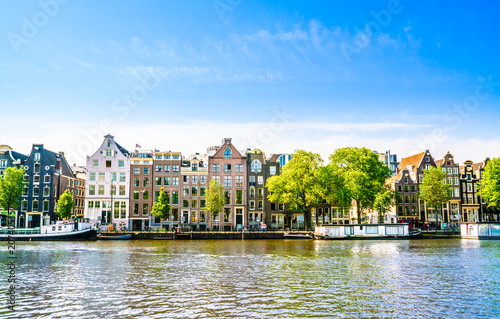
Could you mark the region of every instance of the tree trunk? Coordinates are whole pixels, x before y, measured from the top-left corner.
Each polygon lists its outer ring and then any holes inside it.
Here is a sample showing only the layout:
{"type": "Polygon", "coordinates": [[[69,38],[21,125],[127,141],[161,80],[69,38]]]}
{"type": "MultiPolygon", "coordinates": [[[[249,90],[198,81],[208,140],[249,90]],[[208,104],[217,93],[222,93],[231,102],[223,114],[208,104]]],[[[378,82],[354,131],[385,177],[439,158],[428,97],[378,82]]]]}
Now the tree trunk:
{"type": "Polygon", "coordinates": [[[361,208],[358,202],[356,200],[356,205],[357,219],[357,223],[360,224],[361,224],[361,208]]]}

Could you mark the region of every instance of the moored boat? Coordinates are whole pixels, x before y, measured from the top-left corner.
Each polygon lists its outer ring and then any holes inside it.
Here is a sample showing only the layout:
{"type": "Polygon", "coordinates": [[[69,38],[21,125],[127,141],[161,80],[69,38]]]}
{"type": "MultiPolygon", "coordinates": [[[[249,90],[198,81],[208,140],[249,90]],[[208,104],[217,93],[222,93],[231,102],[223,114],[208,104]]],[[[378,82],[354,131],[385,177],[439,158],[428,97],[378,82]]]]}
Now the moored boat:
{"type": "Polygon", "coordinates": [[[51,225],[45,225],[40,228],[32,229],[14,229],[4,228],[0,233],[0,240],[29,241],[45,241],[78,240],[95,240],[95,230],[91,230],[89,223],[68,223],[61,222],[51,225]]]}
{"type": "Polygon", "coordinates": [[[283,237],[286,239],[312,239],[313,237],[311,235],[299,233],[284,233],[283,237]]]}
{"type": "Polygon", "coordinates": [[[406,239],[419,238],[421,234],[420,229],[410,230],[408,224],[349,224],[343,225],[337,224],[335,225],[324,225],[315,227],[314,236],[317,239],[326,239],[330,240],[339,239],[406,239]]]}
{"type": "Polygon", "coordinates": [[[132,235],[133,234],[117,235],[112,235],[104,234],[106,235],[101,234],[99,235],[97,235],[97,239],[100,240],[126,240],[131,239],[132,235]]]}
{"type": "Polygon", "coordinates": [[[496,240],[500,239],[500,222],[465,222],[460,224],[461,238],[468,239],[476,239],[483,240],[496,239],[496,240]]]}

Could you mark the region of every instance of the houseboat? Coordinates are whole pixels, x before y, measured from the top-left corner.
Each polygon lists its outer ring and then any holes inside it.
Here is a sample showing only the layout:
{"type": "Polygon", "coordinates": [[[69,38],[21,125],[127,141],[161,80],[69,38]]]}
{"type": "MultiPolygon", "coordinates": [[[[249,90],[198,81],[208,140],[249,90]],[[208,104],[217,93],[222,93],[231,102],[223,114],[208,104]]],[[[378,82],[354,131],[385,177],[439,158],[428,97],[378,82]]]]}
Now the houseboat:
{"type": "Polygon", "coordinates": [[[66,222],[60,222],[50,225],[44,225],[39,228],[27,229],[18,229],[2,228],[0,231],[0,240],[7,241],[5,240],[24,241],[49,241],[72,240],[88,240],[95,239],[95,230],[92,230],[89,223],[85,222],[72,223],[66,222]]]}
{"type": "Polygon", "coordinates": [[[336,239],[403,239],[416,238],[420,236],[420,230],[409,230],[409,224],[348,224],[346,225],[324,225],[315,227],[314,236],[317,239],[327,239],[331,240],[336,239]]]}
{"type": "Polygon", "coordinates": [[[465,222],[460,224],[461,238],[470,239],[500,239],[500,222],[465,222]]]}

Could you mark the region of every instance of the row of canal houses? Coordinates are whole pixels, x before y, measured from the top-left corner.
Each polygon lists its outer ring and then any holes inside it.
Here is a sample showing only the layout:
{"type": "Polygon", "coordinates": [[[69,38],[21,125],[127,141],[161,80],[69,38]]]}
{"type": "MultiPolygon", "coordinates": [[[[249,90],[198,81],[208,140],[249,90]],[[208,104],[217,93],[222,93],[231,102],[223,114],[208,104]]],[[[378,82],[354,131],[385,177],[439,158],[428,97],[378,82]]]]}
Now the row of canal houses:
{"type": "MultiPolygon", "coordinates": [[[[292,210],[282,203],[267,201],[266,179],[280,173],[282,168],[291,158],[291,154],[273,154],[267,158],[261,150],[237,150],[229,137],[225,138],[220,145],[209,147],[206,153],[186,156],[177,151],[145,150],[136,145],[136,149],[131,153],[115,141],[113,136],[108,134],[94,154],[86,157],[86,167],[69,166],[62,151],[58,153],[46,150],[42,144],[34,144],[29,156],[18,153],[6,145],[0,146],[0,175],[9,166],[24,167],[27,185],[21,197],[21,205],[16,211],[16,227],[39,227],[44,223],[54,222],[57,218],[54,212],[58,197],[67,189],[72,193],[76,204],[74,210],[76,216],[88,218],[92,223],[136,230],[140,230],[163,227],[167,228],[183,226],[196,230],[216,229],[233,230],[243,227],[260,229],[264,223],[268,229],[304,228],[304,213],[292,210]],[[224,187],[225,210],[214,219],[206,209],[206,195],[210,179],[216,179],[224,187]],[[170,195],[171,215],[170,220],[161,220],[151,214],[152,206],[162,188],[170,195]]],[[[395,174],[387,181],[401,196],[401,201],[389,212],[382,216],[384,223],[411,222],[415,224],[454,224],[464,221],[489,221],[498,220],[499,212],[487,207],[481,199],[478,184],[488,160],[477,164],[467,160],[462,166],[455,162],[450,152],[443,159],[435,160],[428,150],[402,159],[399,164],[396,155],[389,152],[379,153],[379,157],[395,174]],[[439,167],[447,173],[447,181],[452,187],[452,196],[447,205],[438,211],[429,208],[419,199],[418,194],[424,171],[432,166],[439,167]]],[[[356,223],[356,207],[345,210],[325,201],[311,208],[312,226],[326,224],[347,224],[356,223]]],[[[380,220],[377,211],[367,210],[362,213],[362,223],[376,223],[380,220]]],[[[2,224],[6,223],[5,212],[2,213],[2,224]]]]}

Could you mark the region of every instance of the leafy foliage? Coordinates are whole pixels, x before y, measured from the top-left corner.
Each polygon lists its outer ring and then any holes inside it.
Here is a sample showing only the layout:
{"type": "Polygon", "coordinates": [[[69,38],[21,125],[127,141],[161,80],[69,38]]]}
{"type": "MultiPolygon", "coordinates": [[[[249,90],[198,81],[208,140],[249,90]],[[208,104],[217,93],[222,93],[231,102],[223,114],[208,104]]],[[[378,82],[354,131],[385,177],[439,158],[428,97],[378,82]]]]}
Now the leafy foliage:
{"type": "Polygon", "coordinates": [[[5,211],[10,213],[10,211],[16,208],[20,205],[20,198],[22,194],[25,183],[23,177],[25,172],[24,168],[8,167],[5,171],[3,176],[0,180],[0,205],[5,211]]]}
{"type": "Polygon", "coordinates": [[[71,194],[69,190],[66,190],[60,197],[57,203],[57,208],[55,212],[58,216],[65,219],[71,217],[73,209],[75,205],[72,194],[71,194]]]}
{"type": "Polygon", "coordinates": [[[224,207],[224,201],[225,203],[223,192],[223,188],[217,180],[213,179],[209,182],[209,187],[207,191],[206,200],[206,204],[207,210],[209,210],[213,219],[217,216],[223,211],[224,207]]]}
{"type": "Polygon", "coordinates": [[[379,161],[378,155],[366,148],[349,147],[337,149],[331,156],[330,154],[328,167],[331,175],[331,179],[336,180],[338,184],[337,189],[336,196],[343,201],[349,199],[356,202],[357,216],[358,223],[361,223],[361,213],[364,209],[373,207],[377,194],[381,192],[385,183],[386,179],[390,177],[392,173],[389,168],[379,161]]]}
{"type": "Polygon", "coordinates": [[[422,182],[420,186],[419,195],[420,199],[425,201],[429,207],[436,209],[440,209],[443,205],[445,203],[449,201],[451,192],[451,186],[446,183],[446,172],[443,172],[440,168],[434,167],[430,167],[429,169],[425,170],[422,182]]]}
{"type": "Polygon", "coordinates": [[[282,168],[280,175],[275,175],[267,180],[266,185],[269,192],[268,196],[268,200],[288,204],[290,208],[295,209],[304,213],[305,228],[309,230],[311,219],[311,206],[324,198],[325,191],[323,182],[324,178],[321,170],[323,161],[320,155],[302,150],[296,150],[293,155],[291,160],[282,168]]]}
{"type": "Polygon", "coordinates": [[[155,216],[160,218],[161,219],[167,219],[167,221],[170,217],[170,214],[171,206],[169,203],[169,193],[165,192],[163,187],[161,187],[157,201],[153,204],[151,211],[151,213],[155,216]]]}
{"type": "Polygon", "coordinates": [[[389,188],[389,185],[386,185],[380,192],[376,194],[375,200],[373,204],[373,208],[378,211],[378,222],[383,224],[384,220],[384,215],[394,207],[399,200],[400,196],[395,190],[389,188]]]}
{"type": "Polygon", "coordinates": [[[500,207],[500,158],[494,158],[489,160],[486,166],[483,174],[483,178],[480,183],[481,191],[481,195],[487,202],[489,207],[500,207]]]}

